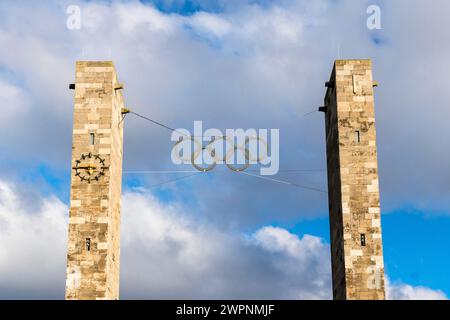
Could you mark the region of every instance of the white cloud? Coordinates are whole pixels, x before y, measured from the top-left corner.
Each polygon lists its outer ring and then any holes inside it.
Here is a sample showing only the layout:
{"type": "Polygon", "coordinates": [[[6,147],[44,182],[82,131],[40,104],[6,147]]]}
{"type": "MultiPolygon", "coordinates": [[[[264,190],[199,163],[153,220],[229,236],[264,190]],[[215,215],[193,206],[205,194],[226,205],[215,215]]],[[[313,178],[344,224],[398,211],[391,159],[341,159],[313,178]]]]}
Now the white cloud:
{"type": "MultiPolygon", "coordinates": [[[[296,169],[325,167],[323,117],[302,115],[322,104],[323,84],[339,51],[343,57],[374,57],[375,75],[381,84],[376,97],[383,210],[404,206],[407,200],[415,207],[448,211],[448,141],[435,138],[448,136],[448,45],[434,39],[445,39],[448,1],[423,2],[399,1],[382,7],[383,31],[371,34],[365,26],[366,3],[346,0],[336,3],[328,1],[283,1],[273,5],[237,5],[230,11],[215,13],[199,12],[188,17],[164,13],[137,1],[92,3],[82,3],[82,30],[70,31],[65,26],[65,8],[58,2],[0,2],[0,46],[7,50],[0,50],[0,95],[7,114],[2,116],[0,129],[2,154],[11,161],[47,161],[54,169],[66,168],[70,155],[73,97],[67,86],[73,80],[75,59],[114,59],[121,80],[126,84],[125,101],[134,110],[173,126],[188,126],[198,118],[217,128],[254,127],[280,128],[282,135],[282,167],[296,169]],[[386,41],[380,46],[372,43],[374,34],[386,41]]],[[[125,195],[138,203],[124,212],[124,229],[137,235],[124,236],[123,254],[130,256],[124,266],[124,294],[130,296],[191,294],[203,297],[211,291],[202,281],[203,274],[217,288],[216,295],[246,297],[245,286],[249,291],[286,297],[328,297],[328,291],[320,289],[328,286],[326,263],[317,268],[316,284],[303,277],[303,265],[316,265],[328,253],[319,239],[305,235],[300,238],[285,230],[269,227],[243,238],[229,230],[264,225],[274,216],[265,214],[277,208],[277,222],[292,222],[307,215],[322,215],[327,209],[325,197],[233,175],[221,175],[220,179],[201,179],[187,190],[176,189],[171,195],[182,202],[181,194],[196,204],[187,210],[159,204],[156,200],[133,194],[125,195]],[[139,211],[150,213],[148,218],[135,216],[139,211]],[[195,222],[195,215],[203,217],[207,224],[195,222]]],[[[26,274],[46,267],[38,260],[43,256],[47,261],[65,254],[63,222],[52,232],[42,232],[46,216],[55,204],[61,220],[67,213],[56,199],[46,199],[36,212],[32,226],[21,227],[31,219],[27,214],[29,210],[17,197],[3,198],[1,225],[19,229],[0,235],[6,253],[21,266],[32,265],[26,274]],[[26,252],[34,245],[51,248],[41,254],[26,252]]],[[[129,117],[125,133],[125,170],[167,169],[171,147],[166,132],[129,117]]],[[[290,176],[285,179],[314,186],[327,185],[324,175],[290,176]]],[[[1,286],[15,285],[14,267],[2,257],[1,265],[4,271],[1,286]]],[[[391,296],[422,293],[429,289],[398,285],[393,287],[391,296]]],[[[64,282],[48,284],[62,292],[64,282]]],[[[8,166],[7,170],[13,174],[24,168],[8,166]]],[[[153,177],[145,183],[156,184],[159,178],[153,177]]],[[[61,276],[48,278],[64,278],[62,266],[58,271],[61,276]]],[[[30,290],[17,285],[14,290],[30,290]]],[[[30,284],[40,280],[29,277],[30,284]]]]}
{"type": "Polygon", "coordinates": [[[0,180],[0,299],[19,297],[28,298],[40,298],[63,297],[66,256],[66,234],[68,226],[66,217],[67,207],[55,197],[44,199],[40,207],[34,212],[29,212],[29,207],[23,204],[23,199],[18,198],[17,186],[13,186],[0,180]]]}
{"type": "MultiPolygon", "coordinates": [[[[449,135],[446,119],[449,80],[446,75],[449,46],[443,43],[440,48],[434,38],[445,38],[444,16],[449,5],[445,0],[430,4],[403,2],[382,7],[384,29],[378,33],[368,32],[365,23],[367,4],[347,0],[337,3],[326,1],[283,1],[264,6],[240,3],[228,11],[211,13],[201,11],[189,16],[165,13],[137,1],[82,2],[82,30],[67,30],[65,23],[66,15],[64,6],[55,2],[40,4],[33,2],[1,2],[0,7],[0,46],[9,49],[0,51],[0,72],[5,83],[12,83],[7,77],[15,78],[32,103],[26,115],[14,112],[0,129],[1,137],[9,136],[0,145],[5,154],[30,158],[43,153],[53,167],[64,168],[69,158],[73,97],[67,86],[73,80],[75,59],[111,59],[115,61],[121,79],[126,85],[125,96],[127,104],[134,110],[151,116],[174,127],[191,125],[193,120],[200,119],[215,128],[252,127],[280,128],[282,136],[281,160],[282,168],[325,168],[323,117],[316,115],[306,118],[302,115],[322,104],[324,92],[323,83],[329,75],[333,58],[337,57],[339,45],[344,57],[373,57],[377,80],[382,80],[377,93],[377,123],[379,142],[381,188],[383,192],[382,203],[387,210],[404,206],[408,200],[412,207],[448,212],[448,172],[445,161],[447,148],[436,142],[435,137],[449,135]],[[383,45],[375,45],[372,40],[375,35],[384,39],[383,45]],[[433,73],[433,81],[421,81],[433,73]],[[414,42],[407,35],[414,29],[414,42]],[[430,25],[429,17],[435,15],[436,19],[430,25]],[[396,154],[408,154],[405,160],[396,154]]],[[[299,195],[298,190],[277,189],[248,179],[235,181],[226,177],[221,187],[191,188],[204,213],[222,211],[228,199],[236,199],[234,212],[216,215],[246,228],[267,223],[254,213],[267,207],[269,198],[274,207],[281,208],[279,219],[285,222],[298,216],[297,205],[302,204],[302,215],[319,215],[326,211],[326,201],[309,193],[299,195]],[[259,189],[248,201],[242,201],[243,190],[259,189]],[[229,193],[225,198],[217,197],[218,188],[222,194],[229,193]],[[235,188],[225,190],[232,182],[235,188]]],[[[147,169],[155,170],[170,167],[168,136],[158,128],[150,129],[147,124],[129,117],[125,135],[125,165],[131,170],[147,169]]],[[[324,174],[288,178],[308,185],[326,187],[324,174]]],[[[11,110],[21,109],[17,99],[10,96],[11,110]]]]}
{"type": "Polygon", "coordinates": [[[267,227],[262,228],[252,235],[244,236],[237,233],[223,232],[213,226],[194,219],[179,208],[161,204],[152,196],[136,193],[125,193],[123,201],[122,278],[122,298],[192,298],[215,299],[252,298],[295,299],[329,298],[328,246],[320,239],[312,236],[299,237],[281,228],[267,227]]]}
{"type": "MultiPolygon", "coordinates": [[[[123,199],[121,255],[121,298],[240,299],[331,299],[329,247],[320,238],[309,235],[299,236],[281,228],[270,226],[263,227],[249,235],[222,231],[185,213],[181,207],[160,203],[156,198],[141,191],[125,192],[123,199]]],[[[23,203],[27,200],[18,197],[16,191],[18,187],[0,180],[0,298],[45,298],[62,299],[64,295],[68,207],[54,197],[42,198],[42,205],[33,212],[23,203]]],[[[446,298],[442,292],[423,287],[413,287],[406,285],[393,285],[388,284],[388,294],[391,299],[431,299],[446,298]]]]}
{"type": "Polygon", "coordinates": [[[399,283],[391,283],[388,278],[386,281],[386,291],[387,299],[394,300],[446,300],[448,299],[444,292],[440,290],[435,290],[422,286],[412,286],[407,284],[399,283]]]}
{"type": "MultiPolygon", "coordinates": [[[[82,30],[68,30],[65,25],[66,13],[62,4],[51,3],[30,5],[33,1],[0,3],[0,45],[8,50],[0,50],[0,72],[4,83],[16,83],[31,103],[25,115],[13,111],[0,129],[2,150],[10,157],[38,158],[59,169],[64,168],[69,160],[72,119],[73,93],[66,88],[73,80],[75,59],[114,59],[121,81],[126,84],[125,97],[127,105],[137,112],[148,115],[173,127],[189,127],[197,118],[216,128],[281,128],[281,169],[325,168],[323,118],[318,114],[305,118],[303,114],[321,106],[324,93],[323,83],[327,78],[339,44],[344,57],[374,57],[375,75],[382,85],[377,91],[377,122],[380,153],[380,181],[383,194],[382,203],[387,210],[400,207],[408,200],[416,207],[445,210],[449,208],[446,199],[448,189],[445,150],[434,137],[449,135],[445,123],[448,78],[445,74],[448,48],[428,50],[433,38],[427,35],[446,31],[444,27],[431,30],[425,15],[446,13],[431,5],[414,5],[412,13],[395,6],[381,8],[385,25],[380,36],[388,40],[383,46],[374,45],[371,40],[373,36],[365,27],[366,7],[348,0],[335,3],[328,1],[285,1],[264,6],[240,4],[227,11],[214,13],[201,11],[189,16],[162,13],[153,7],[136,1],[89,3],[80,2],[82,17],[82,30]],[[417,25],[421,25],[412,42],[403,34],[417,25]],[[434,81],[419,81],[426,78],[431,69],[434,81]],[[396,153],[409,155],[407,159],[397,158],[396,153]],[[423,130],[416,130],[419,122],[423,130]],[[9,81],[8,76],[18,81],[9,81]]],[[[246,228],[267,223],[266,216],[256,214],[270,206],[280,209],[279,222],[291,221],[299,217],[299,205],[302,216],[321,215],[327,210],[326,199],[313,194],[250,179],[233,179],[223,174],[222,183],[211,188],[207,179],[192,188],[191,196],[199,203],[198,210],[225,225],[230,223],[246,228]],[[223,210],[231,198],[235,207],[233,212],[223,210]],[[259,190],[253,193],[241,190],[259,190]]],[[[170,146],[167,132],[129,116],[125,132],[125,170],[170,170],[170,146]]],[[[287,179],[307,185],[326,188],[326,177],[325,172],[313,175],[290,175],[287,179]]],[[[10,94],[11,110],[21,110],[17,97],[10,94]]],[[[150,183],[159,182],[155,176],[150,183]]]]}
{"type": "MultiPolygon", "coordinates": [[[[234,299],[238,298],[307,299],[329,298],[329,273],[326,267],[328,260],[328,247],[318,238],[306,235],[301,239],[285,230],[266,226],[250,236],[223,232],[210,225],[195,220],[176,206],[162,204],[151,195],[145,195],[140,192],[126,192],[123,198],[121,261],[121,298],[161,298],[210,299],[215,298],[234,299]],[[315,280],[310,274],[318,275],[315,280]]],[[[64,297],[68,207],[54,197],[42,198],[42,204],[34,212],[30,212],[25,199],[19,198],[14,185],[0,180],[0,298],[48,298],[59,299],[64,297]]]]}
{"type": "MultiPolygon", "coordinates": [[[[175,32],[181,25],[182,20],[180,16],[176,15],[170,15],[164,14],[152,7],[146,6],[140,3],[133,3],[126,5],[114,5],[112,10],[108,10],[103,6],[97,6],[99,14],[103,14],[108,13],[113,15],[117,20],[120,25],[120,28],[125,32],[133,32],[142,28],[142,27],[148,30],[148,31],[170,33],[175,32]]],[[[92,14],[94,17],[97,13],[93,12],[92,14]]],[[[96,19],[87,19],[89,21],[96,19]]],[[[87,6],[88,10],[91,6],[87,6]]]]}
{"type": "Polygon", "coordinates": [[[191,26],[201,34],[208,36],[208,34],[212,34],[216,37],[222,37],[227,34],[231,31],[232,25],[225,19],[217,15],[204,12],[199,12],[192,16],[193,17],[186,18],[188,24],[191,26]]]}
{"type": "Polygon", "coordinates": [[[292,234],[284,229],[276,227],[263,227],[254,234],[255,241],[261,245],[265,249],[270,252],[285,252],[292,256],[300,258],[310,254],[319,253],[323,252],[323,244],[319,238],[306,235],[303,239],[299,239],[296,235],[292,234]],[[308,249],[308,252],[303,250],[308,249]]]}
{"type": "Polygon", "coordinates": [[[8,82],[1,78],[0,79],[0,96],[2,100],[2,114],[0,118],[0,125],[3,126],[7,125],[9,121],[13,120],[19,115],[23,116],[24,112],[28,112],[27,111],[29,104],[26,95],[21,88],[8,82]]]}

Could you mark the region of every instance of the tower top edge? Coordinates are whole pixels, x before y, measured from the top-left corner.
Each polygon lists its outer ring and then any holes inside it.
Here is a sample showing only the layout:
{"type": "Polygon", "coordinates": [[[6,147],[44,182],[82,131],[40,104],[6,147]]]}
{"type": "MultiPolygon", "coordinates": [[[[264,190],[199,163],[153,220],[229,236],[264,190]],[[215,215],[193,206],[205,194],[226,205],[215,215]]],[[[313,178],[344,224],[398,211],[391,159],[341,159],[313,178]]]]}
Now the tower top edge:
{"type": "Polygon", "coordinates": [[[372,59],[339,59],[335,60],[335,65],[353,64],[372,64],[372,59]]]}
{"type": "Polygon", "coordinates": [[[77,60],[76,63],[77,66],[81,66],[96,67],[114,67],[114,62],[112,61],[83,61],[77,60]]]}

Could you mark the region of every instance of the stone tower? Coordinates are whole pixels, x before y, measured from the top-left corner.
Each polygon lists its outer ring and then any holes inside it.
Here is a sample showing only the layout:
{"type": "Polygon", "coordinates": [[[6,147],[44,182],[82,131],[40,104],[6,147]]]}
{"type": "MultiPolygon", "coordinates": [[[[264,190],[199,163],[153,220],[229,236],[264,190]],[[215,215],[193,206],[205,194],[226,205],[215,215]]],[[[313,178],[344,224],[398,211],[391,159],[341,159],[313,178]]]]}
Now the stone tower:
{"type": "Polygon", "coordinates": [[[68,250],[67,259],[66,299],[118,299],[119,295],[120,222],[122,163],[123,129],[122,112],[123,105],[122,86],[118,81],[113,62],[78,62],[76,64],[76,82],[70,86],[75,92],[72,156],[72,163],[68,250]]]}
{"type": "Polygon", "coordinates": [[[325,107],[319,109],[325,113],[329,201],[332,265],[333,299],[385,299],[384,282],[384,272],[380,215],[379,190],[373,89],[375,85],[372,78],[372,64],[370,60],[339,60],[335,62],[330,80],[326,85],[325,107]]]}

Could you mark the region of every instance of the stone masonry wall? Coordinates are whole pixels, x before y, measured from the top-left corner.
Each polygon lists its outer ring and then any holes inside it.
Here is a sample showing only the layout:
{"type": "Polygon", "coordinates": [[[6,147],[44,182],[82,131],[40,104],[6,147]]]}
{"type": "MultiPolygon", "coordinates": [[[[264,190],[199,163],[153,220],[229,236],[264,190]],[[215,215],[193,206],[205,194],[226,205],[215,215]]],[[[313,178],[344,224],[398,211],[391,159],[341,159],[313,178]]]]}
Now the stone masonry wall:
{"type": "Polygon", "coordinates": [[[75,97],[73,127],[71,191],[69,222],[69,234],[67,262],[66,299],[119,299],[120,223],[123,129],[122,115],[123,99],[113,62],[84,62],[78,61],[76,65],[75,97]],[[91,170],[86,166],[94,166],[91,170]],[[78,165],[79,169],[73,169],[78,165]]]}
{"type": "Polygon", "coordinates": [[[332,261],[333,295],[335,299],[385,299],[384,280],[384,272],[381,231],[377,156],[372,69],[371,60],[337,60],[335,64],[328,86],[325,102],[327,107],[326,116],[326,128],[330,225],[332,261]]]}

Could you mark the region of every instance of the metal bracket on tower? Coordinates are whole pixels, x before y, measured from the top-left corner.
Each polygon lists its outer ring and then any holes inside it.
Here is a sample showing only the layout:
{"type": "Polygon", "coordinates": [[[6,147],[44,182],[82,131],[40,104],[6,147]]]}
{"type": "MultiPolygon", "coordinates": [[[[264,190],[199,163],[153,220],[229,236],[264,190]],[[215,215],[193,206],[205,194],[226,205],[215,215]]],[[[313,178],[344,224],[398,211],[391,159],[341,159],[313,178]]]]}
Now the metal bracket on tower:
{"type": "Polygon", "coordinates": [[[131,110],[127,108],[122,108],[121,113],[123,115],[127,114],[131,112],[131,110]]]}
{"type": "Polygon", "coordinates": [[[320,107],[319,107],[318,111],[321,112],[322,112],[326,113],[328,109],[328,107],[326,106],[322,106],[320,107]]]}

